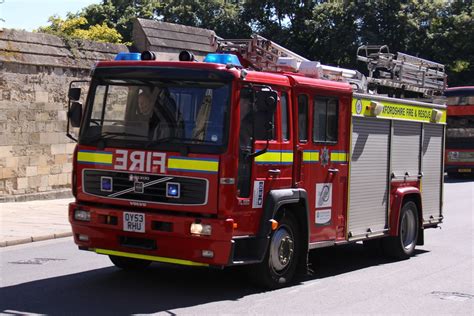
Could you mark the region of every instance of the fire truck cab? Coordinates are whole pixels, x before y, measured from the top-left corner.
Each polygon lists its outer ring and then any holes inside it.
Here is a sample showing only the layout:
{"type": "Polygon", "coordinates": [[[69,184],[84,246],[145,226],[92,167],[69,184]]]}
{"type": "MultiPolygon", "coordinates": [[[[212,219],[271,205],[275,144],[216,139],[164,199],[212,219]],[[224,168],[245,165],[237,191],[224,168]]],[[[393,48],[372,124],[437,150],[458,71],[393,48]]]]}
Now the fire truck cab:
{"type": "Polygon", "coordinates": [[[271,289],[289,284],[298,270],[306,271],[308,250],[360,241],[381,243],[386,253],[399,259],[413,255],[416,244],[423,244],[423,230],[442,223],[443,152],[446,106],[385,96],[356,86],[355,80],[331,80],[326,77],[330,71],[345,75],[351,71],[320,67],[317,63],[302,63],[310,68],[309,74],[292,71],[284,58],[281,71],[254,71],[238,53],[211,54],[202,62],[187,61],[171,62],[155,61],[147,51],[142,54],[125,54],[114,61],[98,63],[93,71],[88,96],[83,106],[79,101],[80,89],[71,87],[69,116],[72,127],[80,127],[73,168],[73,192],[76,199],[68,208],[75,242],[80,248],[109,256],[116,266],[126,269],[142,268],[154,261],[186,265],[222,267],[247,264],[258,283],[271,289]]]}

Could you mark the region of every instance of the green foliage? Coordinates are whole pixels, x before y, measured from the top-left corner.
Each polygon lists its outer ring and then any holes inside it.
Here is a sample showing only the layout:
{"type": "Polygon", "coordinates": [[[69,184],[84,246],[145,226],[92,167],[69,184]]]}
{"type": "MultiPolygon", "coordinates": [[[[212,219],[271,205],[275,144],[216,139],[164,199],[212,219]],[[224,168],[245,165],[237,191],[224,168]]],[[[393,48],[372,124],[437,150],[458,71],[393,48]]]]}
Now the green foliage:
{"type": "Polygon", "coordinates": [[[51,34],[67,38],[73,38],[86,39],[100,42],[121,43],[122,37],[115,29],[108,27],[105,23],[89,26],[85,17],[73,17],[71,16],[64,20],[57,16],[53,16],[49,18],[50,26],[41,27],[36,31],[51,34]]]}
{"type": "Polygon", "coordinates": [[[253,33],[257,33],[274,41],[305,57],[325,63],[350,68],[366,67],[356,62],[356,51],[359,46],[365,44],[387,44],[392,52],[400,51],[446,64],[450,86],[474,84],[474,6],[471,0],[454,0],[450,1],[438,0],[371,0],[341,1],[319,0],[154,0],[103,0],[100,4],[90,5],[78,13],[69,15],[65,21],[59,21],[54,16],[50,21],[51,25],[40,29],[44,31],[94,39],[93,34],[100,34],[112,41],[117,38],[106,28],[115,29],[122,37],[123,41],[132,42],[132,20],[137,17],[158,20],[211,29],[224,38],[247,38],[253,33]]]}

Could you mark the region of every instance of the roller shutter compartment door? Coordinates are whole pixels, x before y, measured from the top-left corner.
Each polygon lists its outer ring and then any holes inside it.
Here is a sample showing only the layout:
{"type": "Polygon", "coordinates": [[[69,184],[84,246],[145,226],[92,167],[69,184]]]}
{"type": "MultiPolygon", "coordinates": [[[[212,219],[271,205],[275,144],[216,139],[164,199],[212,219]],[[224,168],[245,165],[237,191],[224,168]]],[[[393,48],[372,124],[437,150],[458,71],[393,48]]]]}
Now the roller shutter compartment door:
{"type": "Polygon", "coordinates": [[[422,183],[422,195],[423,221],[425,222],[431,219],[438,219],[441,215],[441,191],[443,171],[442,168],[442,149],[443,143],[444,125],[428,124],[424,124],[424,131],[422,149],[422,170],[423,174],[422,183]]]}
{"type": "Polygon", "coordinates": [[[409,175],[409,179],[416,179],[420,171],[420,148],[422,124],[417,122],[399,121],[393,121],[392,155],[392,171],[396,177],[395,179],[409,175]]]}
{"type": "Polygon", "coordinates": [[[370,232],[379,232],[384,230],[387,224],[388,186],[389,151],[390,137],[390,121],[370,118],[365,118],[353,117],[351,162],[350,165],[350,182],[349,229],[350,237],[356,237],[360,235],[364,235],[370,232]]]}

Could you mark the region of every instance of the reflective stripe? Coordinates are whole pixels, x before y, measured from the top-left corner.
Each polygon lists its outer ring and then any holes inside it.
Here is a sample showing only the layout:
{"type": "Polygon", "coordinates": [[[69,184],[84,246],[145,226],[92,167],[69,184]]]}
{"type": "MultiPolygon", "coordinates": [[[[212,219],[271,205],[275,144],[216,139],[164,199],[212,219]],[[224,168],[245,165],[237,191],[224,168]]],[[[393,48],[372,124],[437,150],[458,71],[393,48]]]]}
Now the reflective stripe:
{"type": "MultiPolygon", "coordinates": [[[[381,101],[377,100],[376,102],[383,105],[383,111],[376,117],[382,118],[399,119],[412,121],[436,123],[432,120],[435,109],[427,108],[419,105],[397,103],[395,102],[381,101]]],[[[370,108],[372,100],[366,99],[353,98],[352,103],[352,114],[359,116],[372,116],[370,108]]],[[[447,112],[446,109],[437,109],[435,110],[441,112],[441,118],[438,123],[442,124],[446,123],[447,112]]]]}
{"type": "Polygon", "coordinates": [[[285,164],[289,164],[293,163],[293,152],[291,151],[282,151],[281,154],[281,163],[285,164]]]}
{"type": "Polygon", "coordinates": [[[141,254],[129,253],[117,251],[96,248],[94,251],[99,254],[110,255],[125,257],[139,259],[155,261],[182,265],[193,266],[209,266],[208,264],[195,262],[193,261],[163,257],[146,255],[141,254]]]}
{"type": "Polygon", "coordinates": [[[267,152],[259,156],[255,157],[255,162],[258,164],[272,163],[276,164],[280,163],[281,157],[281,152],[279,151],[267,151],[267,152]]]}
{"type": "Polygon", "coordinates": [[[332,151],[330,155],[330,160],[335,163],[344,163],[348,161],[347,157],[348,157],[347,153],[346,152],[332,151]]]}
{"type": "Polygon", "coordinates": [[[293,152],[291,151],[279,151],[271,150],[273,151],[268,151],[265,153],[259,156],[255,157],[255,162],[258,164],[292,164],[293,162],[293,152]]]}
{"type": "Polygon", "coordinates": [[[100,151],[93,151],[79,150],[78,153],[77,160],[79,163],[94,164],[108,165],[112,165],[113,158],[113,154],[112,152],[100,151]]]}
{"type": "Polygon", "coordinates": [[[198,172],[217,173],[219,168],[219,161],[215,159],[190,158],[175,157],[171,156],[168,160],[168,169],[171,170],[193,172],[198,172]]]}
{"type": "Polygon", "coordinates": [[[303,154],[303,161],[306,163],[315,163],[319,162],[319,155],[320,155],[319,151],[304,151],[303,154]]]}

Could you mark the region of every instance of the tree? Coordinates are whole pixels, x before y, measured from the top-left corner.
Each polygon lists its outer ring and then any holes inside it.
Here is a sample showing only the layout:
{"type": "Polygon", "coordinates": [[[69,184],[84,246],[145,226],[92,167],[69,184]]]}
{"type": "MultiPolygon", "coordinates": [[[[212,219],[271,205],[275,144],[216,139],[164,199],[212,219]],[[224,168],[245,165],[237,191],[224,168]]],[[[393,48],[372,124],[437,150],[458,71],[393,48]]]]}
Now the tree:
{"type": "Polygon", "coordinates": [[[236,36],[247,37],[251,36],[251,29],[242,18],[242,5],[237,1],[233,2],[220,0],[163,0],[161,6],[157,11],[157,15],[162,21],[210,29],[215,31],[218,35],[224,38],[235,38],[236,36]]]}
{"type": "Polygon", "coordinates": [[[105,23],[108,26],[117,30],[122,36],[124,41],[128,42],[132,42],[133,18],[157,19],[157,12],[160,8],[163,1],[155,0],[103,0],[101,4],[94,4],[86,7],[75,16],[79,17],[83,17],[87,20],[89,25],[101,25],[105,23]]]}
{"type": "Polygon", "coordinates": [[[327,64],[350,68],[366,67],[356,62],[356,51],[359,46],[365,44],[381,44],[388,45],[392,53],[399,51],[446,64],[451,84],[474,84],[474,7],[472,1],[461,0],[445,1],[404,0],[392,1],[370,0],[360,1],[298,0],[292,1],[276,0],[103,0],[100,4],[91,5],[74,14],[69,14],[65,21],[57,21],[55,16],[50,20],[51,25],[41,30],[68,33],[87,38],[95,38],[91,34],[108,34],[110,29],[115,29],[122,37],[122,41],[132,42],[132,26],[134,18],[146,18],[210,29],[223,38],[247,38],[253,33],[257,33],[280,44],[301,55],[327,64]]]}
{"type": "MultiPolygon", "coordinates": [[[[5,20],[4,19],[0,17],[0,22],[5,22],[5,20]]],[[[3,4],[4,2],[4,0],[0,0],[0,4],[3,4]]]]}
{"type": "Polygon", "coordinates": [[[122,37],[115,29],[108,27],[105,23],[89,26],[87,20],[83,17],[76,17],[70,16],[65,20],[64,20],[57,16],[53,16],[49,18],[50,26],[41,27],[36,31],[46,33],[68,38],[77,38],[93,40],[99,42],[122,43],[122,37]]]}

